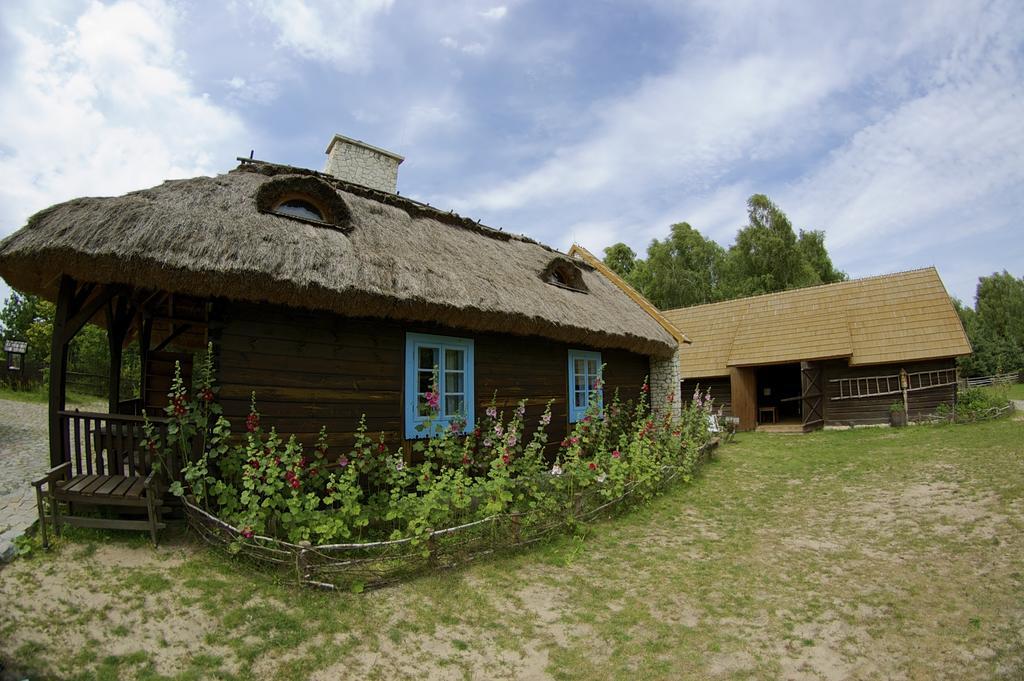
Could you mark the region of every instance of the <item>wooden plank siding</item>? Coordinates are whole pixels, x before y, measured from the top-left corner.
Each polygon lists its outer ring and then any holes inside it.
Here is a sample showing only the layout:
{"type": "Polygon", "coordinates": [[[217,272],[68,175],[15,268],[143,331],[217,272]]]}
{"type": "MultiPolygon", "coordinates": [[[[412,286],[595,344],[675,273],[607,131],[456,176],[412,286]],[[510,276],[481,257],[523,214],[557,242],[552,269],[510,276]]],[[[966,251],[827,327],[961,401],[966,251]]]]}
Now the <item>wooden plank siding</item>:
{"type": "MultiPolygon", "coordinates": [[[[903,367],[910,373],[948,369],[955,369],[956,363],[954,358],[893,364],[849,367],[844,359],[822,362],[824,398],[823,403],[825,426],[889,424],[889,409],[893,402],[902,401],[902,396],[898,394],[840,400],[833,400],[839,393],[839,384],[831,382],[832,379],[864,377],[897,374],[903,367]]],[[[683,381],[681,391],[684,404],[690,401],[695,385],[700,384],[703,390],[710,386],[716,404],[725,405],[724,415],[735,416],[732,400],[733,393],[750,390],[751,386],[737,385],[738,391],[734,391],[729,377],[710,377],[700,379],[688,378],[683,381]]],[[[908,392],[909,419],[917,420],[935,413],[940,404],[953,404],[955,400],[955,386],[951,385],[908,392]]],[[[749,368],[735,368],[734,374],[753,373],[749,368]]],[[[740,424],[742,429],[752,429],[752,422],[740,424]]],[[[747,419],[754,420],[756,415],[751,409],[747,419]]],[[[751,394],[752,404],[756,404],[756,394],[751,394]]]]}
{"type": "Polygon", "coordinates": [[[735,416],[739,419],[738,430],[744,431],[753,430],[757,427],[757,381],[755,367],[730,367],[730,376],[731,404],[735,416]]]}
{"type": "MultiPolygon", "coordinates": [[[[908,373],[955,368],[955,358],[937,360],[892,364],[849,367],[845,361],[823,362],[825,399],[825,425],[832,426],[882,424],[889,423],[889,408],[896,401],[902,402],[902,395],[897,394],[839,400],[831,399],[839,395],[839,384],[831,381],[835,379],[864,377],[897,374],[903,367],[908,373]]],[[[912,421],[934,413],[941,403],[953,404],[955,397],[955,385],[908,392],[909,417],[912,421]]]]}
{"type": "MultiPolygon", "coordinates": [[[[548,430],[550,442],[559,442],[568,430],[568,345],[540,338],[473,333],[431,325],[353,318],[276,307],[232,303],[220,306],[214,329],[221,404],[235,431],[243,432],[253,390],[266,427],[275,426],[282,435],[296,434],[306,444],[313,442],[324,425],[335,453],[350,446],[361,414],[365,414],[369,433],[383,433],[391,448],[403,443],[405,340],[407,331],[474,339],[476,412],[478,419],[497,391],[498,407],[509,411],[519,399],[528,398],[527,422],[535,425],[548,400],[554,400],[552,424],[548,430]]],[[[625,351],[602,350],[608,399],[617,387],[623,398],[635,398],[649,370],[648,357],[625,351]]],[[[573,348],[591,349],[574,343],[573,348]]]]}
{"type": "Polygon", "coordinates": [[[694,378],[688,378],[682,381],[681,388],[681,395],[684,406],[692,400],[694,389],[698,386],[703,394],[710,388],[714,408],[722,407],[724,416],[733,416],[731,386],[729,377],[718,376],[720,377],[694,378]]]}

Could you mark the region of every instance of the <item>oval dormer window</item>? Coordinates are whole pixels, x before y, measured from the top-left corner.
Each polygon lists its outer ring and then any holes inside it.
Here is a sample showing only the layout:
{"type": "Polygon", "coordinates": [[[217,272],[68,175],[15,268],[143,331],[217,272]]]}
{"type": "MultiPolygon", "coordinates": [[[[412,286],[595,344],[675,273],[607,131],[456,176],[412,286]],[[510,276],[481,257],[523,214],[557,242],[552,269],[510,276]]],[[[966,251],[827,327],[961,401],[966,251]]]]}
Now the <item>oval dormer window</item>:
{"type": "Polygon", "coordinates": [[[283,201],[273,208],[273,212],[281,215],[320,222],[324,222],[325,218],[320,209],[311,202],[300,198],[294,198],[283,201]]]}
{"type": "Polygon", "coordinates": [[[578,292],[586,293],[588,290],[579,267],[571,261],[564,258],[554,258],[541,273],[541,279],[551,285],[578,292]]]}
{"type": "Polygon", "coordinates": [[[347,233],[351,230],[351,213],[340,193],[323,179],[308,175],[292,174],[274,176],[259,187],[255,197],[256,208],[261,212],[322,227],[326,227],[347,233]]]}

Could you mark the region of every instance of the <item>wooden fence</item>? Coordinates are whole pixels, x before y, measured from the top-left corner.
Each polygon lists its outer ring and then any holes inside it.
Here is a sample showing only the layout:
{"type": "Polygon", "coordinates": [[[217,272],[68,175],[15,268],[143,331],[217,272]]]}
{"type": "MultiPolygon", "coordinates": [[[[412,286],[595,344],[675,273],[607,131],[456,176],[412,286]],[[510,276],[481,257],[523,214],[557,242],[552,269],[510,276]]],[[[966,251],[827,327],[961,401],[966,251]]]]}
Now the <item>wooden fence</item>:
{"type": "Polygon", "coordinates": [[[959,387],[962,389],[998,385],[1007,385],[1022,382],[1022,372],[1010,372],[1007,373],[978,377],[960,379],[959,387]]]}
{"type": "MultiPolygon", "coordinates": [[[[601,495],[598,488],[593,486],[577,493],[561,512],[503,513],[430,531],[422,538],[407,537],[386,541],[325,545],[297,544],[266,536],[243,537],[240,530],[187,499],[183,502],[190,529],[211,545],[248,558],[260,565],[292,572],[299,584],[329,589],[383,586],[424,571],[455,567],[486,555],[531,544],[568,529],[579,523],[624,509],[646,498],[646,493],[664,491],[688,471],[678,466],[664,466],[656,482],[636,481],[627,484],[621,496],[609,499],[601,495]]],[[[706,462],[720,442],[714,439],[701,448],[693,465],[694,470],[706,462]]]]}

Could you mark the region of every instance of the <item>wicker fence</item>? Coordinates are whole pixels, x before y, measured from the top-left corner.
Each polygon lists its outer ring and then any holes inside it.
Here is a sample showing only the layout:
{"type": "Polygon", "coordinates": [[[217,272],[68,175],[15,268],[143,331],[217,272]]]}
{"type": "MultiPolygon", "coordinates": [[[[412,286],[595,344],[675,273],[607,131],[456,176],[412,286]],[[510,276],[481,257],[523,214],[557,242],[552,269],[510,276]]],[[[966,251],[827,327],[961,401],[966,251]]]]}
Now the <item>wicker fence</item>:
{"type": "MultiPolygon", "coordinates": [[[[608,499],[592,486],[575,495],[567,507],[547,513],[503,513],[442,529],[433,530],[420,538],[404,538],[388,541],[323,545],[297,544],[262,535],[245,539],[239,530],[188,500],[183,501],[190,528],[207,543],[226,551],[244,556],[261,565],[284,572],[292,572],[299,584],[330,589],[379,587],[425,571],[455,567],[486,555],[528,545],[571,529],[574,525],[623,510],[643,499],[639,481],[627,485],[619,497],[608,499]]],[[[680,467],[666,466],[654,486],[644,488],[649,492],[660,492],[673,484],[684,473],[680,467]]],[[[694,467],[700,467],[720,443],[716,438],[702,448],[694,467]]]]}

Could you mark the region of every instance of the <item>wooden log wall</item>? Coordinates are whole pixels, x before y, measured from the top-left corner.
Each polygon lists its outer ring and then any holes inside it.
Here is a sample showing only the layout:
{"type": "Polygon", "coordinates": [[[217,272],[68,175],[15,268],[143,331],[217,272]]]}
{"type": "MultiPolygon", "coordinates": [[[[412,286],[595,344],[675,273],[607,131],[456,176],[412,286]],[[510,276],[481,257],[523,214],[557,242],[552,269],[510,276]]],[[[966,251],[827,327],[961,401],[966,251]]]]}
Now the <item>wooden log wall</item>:
{"type": "MultiPolygon", "coordinates": [[[[823,362],[825,399],[825,425],[830,426],[885,424],[889,423],[890,406],[895,402],[902,402],[902,395],[896,394],[840,400],[833,400],[839,393],[839,383],[830,382],[834,379],[876,376],[898,374],[901,367],[909,373],[955,368],[955,358],[895,364],[849,367],[844,360],[823,362]]],[[[912,421],[934,413],[941,403],[954,403],[956,388],[953,384],[935,388],[908,392],[909,417],[912,421]]]]}
{"type": "MultiPolygon", "coordinates": [[[[391,448],[404,441],[403,400],[406,332],[413,332],[474,338],[476,413],[479,418],[496,391],[499,409],[511,410],[519,399],[528,398],[527,422],[535,425],[548,400],[554,400],[552,424],[548,429],[549,441],[557,444],[568,431],[568,345],[540,338],[471,333],[435,326],[343,317],[278,307],[231,303],[219,305],[210,331],[217,353],[220,401],[235,431],[243,432],[253,390],[266,427],[275,426],[282,435],[296,434],[306,444],[314,442],[322,426],[326,426],[334,455],[350,447],[360,416],[365,414],[368,430],[375,437],[382,431],[391,448]]],[[[606,365],[606,400],[617,387],[623,399],[636,397],[649,370],[648,357],[624,351],[601,350],[606,365]]]]}
{"type": "Polygon", "coordinates": [[[684,404],[688,404],[692,399],[695,388],[699,385],[702,394],[710,388],[715,409],[722,407],[724,416],[733,416],[731,388],[729,376],[723,377],[713,377],[693,379],[687,378],[681,383],[681,395],[684,404]]]}

